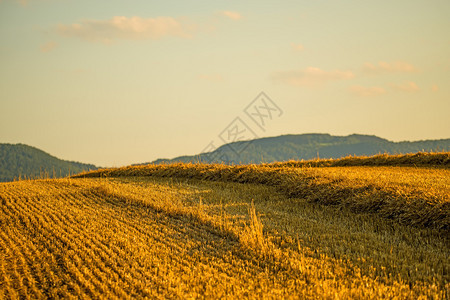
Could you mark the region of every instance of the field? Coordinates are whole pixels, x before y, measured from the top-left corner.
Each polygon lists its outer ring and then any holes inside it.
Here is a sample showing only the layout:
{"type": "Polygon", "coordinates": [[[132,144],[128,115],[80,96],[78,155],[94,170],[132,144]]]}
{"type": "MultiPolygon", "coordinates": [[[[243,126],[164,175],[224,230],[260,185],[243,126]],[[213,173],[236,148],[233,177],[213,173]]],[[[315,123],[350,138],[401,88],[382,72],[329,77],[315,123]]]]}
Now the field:
{"type": "Polygon", "coordinates": [[[326,161],[292,162],[275,164],[237,166],[194,164],[153,165],[101,170],[61,179],[25,180],[0,184],[0,298],[170,298],[375,298],[422,298],[449,299],[450,292],[450,153],[384,156],[326,161]]]}

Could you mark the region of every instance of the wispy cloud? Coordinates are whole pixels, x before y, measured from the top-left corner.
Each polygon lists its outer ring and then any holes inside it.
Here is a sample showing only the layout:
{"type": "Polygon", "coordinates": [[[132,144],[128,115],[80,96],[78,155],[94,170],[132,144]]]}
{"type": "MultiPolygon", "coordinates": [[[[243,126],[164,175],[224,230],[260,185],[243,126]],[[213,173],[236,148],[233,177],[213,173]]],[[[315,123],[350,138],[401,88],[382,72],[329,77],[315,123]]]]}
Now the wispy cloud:
{"type": "Polygon", "coordinates": [[[365,63],[362,70],[368,73],[382,73],[403,72],[415,72],[416,68],[411,64],[405,62],[399,61],[389,63],[387,62],[381,61],[377,63],[379,64],[365,63]]]}
{"type": "Polygon", "coordinates": [[[386,90],[382,87],[371,87],[357,86],[353,86],[349,88],[349,90],[352,94],[363,97],[369,97],[381,95],[386,93],[386,90]]]}
{"type": "MultiPolygon", "coordinates": [[[[349,90],[352,94],[363,97],[369,97],[382,95],[392,91],[397,92],[405,92],[412,93],[420,91],[420,89],[417,84],[411,81],[406,81],[399,84],[393,84],[395,83],[387,84],[388,88],[380,87],[376,86],[370,87],[359,86],[355,85],[350,87],[349,90]]],[[[431,89],[433,90],[434,85],[431,89]]]]}
{"type": "Polygon", "coordinates": [[[291,43],[291,46],[294,51],[300,51],[304,50],[304,46],[301,44],[291,43]]]}
{"type": "Polygon", "coordinates": [[[220,14],[224,16],[234,20],[238,20],[242,18],[241,14],[237,12],[233,11],[221,11],[220,14]]]}
{"type": "Polygon", "coordinates": [[[391,84],[389,85],[392,89],[396,91],[407,92],[416,92],[420,91],[420,90],[416,83],[415,83],[411,81],[406,81],[400,84],[391,84]]]}
{"type": "Polygon", "coordinates": [[[108,20],[86,20],[78,23],[67,25],[59,24],[56,31],[61,35],[71,37],[75,37],[94,42],[100,42],[109,43],[116,40],[120,40],[159,39],[164,37],[171,36],[186,38],[191,37],[193,29],[193,25],[183,24],[180,20],[170,17],[142,18],[136,16],[132,17],[116,16],[108,20]]]}
{"type": "Polygon", "coordinates": [[[40,46],[40,51],[46,53],[51,51],[58,45],[55,42],[51,41],[49,42],[44,44],[40,46]]]}
{"type": "Polygon", "coordinates": [[[298,70],[284,71],[274,72],[271,76],[272,80],[295,86],[316,86],[321,85],[327,82],[332,81],[344,80],[354,78],[353,72],[349,71],[334,70],[330,71],[326,71],[319,68],[309,67],[303,70],[298,70]]]}

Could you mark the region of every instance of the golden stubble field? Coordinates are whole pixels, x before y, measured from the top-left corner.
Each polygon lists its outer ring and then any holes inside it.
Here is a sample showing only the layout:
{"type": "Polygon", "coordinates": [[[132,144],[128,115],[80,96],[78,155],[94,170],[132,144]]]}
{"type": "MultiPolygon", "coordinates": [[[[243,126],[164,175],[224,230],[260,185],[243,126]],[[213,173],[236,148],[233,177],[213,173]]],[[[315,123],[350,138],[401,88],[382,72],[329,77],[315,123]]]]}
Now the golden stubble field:
{"type": "Polygon", "coordinates": [[[74,178],[22,181],[0,184],[0,298],[197,298],[280,298],[426,298],[445,299],[449,297],[450,283],[449,194],[450,172],[447,167],[357,166],[328,167],[189,165],[178,164],[165,166],[147,166],[98,171],[74,178]]]}

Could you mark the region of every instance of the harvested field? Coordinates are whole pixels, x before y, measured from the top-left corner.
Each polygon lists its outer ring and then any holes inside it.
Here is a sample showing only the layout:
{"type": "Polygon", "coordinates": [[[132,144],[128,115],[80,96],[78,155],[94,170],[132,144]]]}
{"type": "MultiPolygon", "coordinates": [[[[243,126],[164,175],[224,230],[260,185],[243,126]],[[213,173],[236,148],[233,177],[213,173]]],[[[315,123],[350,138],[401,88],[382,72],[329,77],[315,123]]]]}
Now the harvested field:
{"type": "Polygon", "coordinates": [[[180,165],[148,166],[106,170],[81,175],[76,178],[22,181],[0,184],[0,298],[161,298],[218,297],[245,298],[279,297],[334,298],[448,298],[450,287],[450,242],[448,232],[449,171],[445,168],[377,167],[344,167],[310,168],[261,166],[180,165]]]}

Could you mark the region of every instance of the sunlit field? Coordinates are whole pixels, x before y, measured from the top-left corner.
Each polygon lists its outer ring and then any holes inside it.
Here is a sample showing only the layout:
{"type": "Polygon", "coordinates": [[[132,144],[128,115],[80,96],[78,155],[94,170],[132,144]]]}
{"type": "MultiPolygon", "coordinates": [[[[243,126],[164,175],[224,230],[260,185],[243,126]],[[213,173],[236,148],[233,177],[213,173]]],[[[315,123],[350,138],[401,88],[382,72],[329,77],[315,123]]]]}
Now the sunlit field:
{"type": "MultiPolygon", "coordinates": [[[[349,166],[333,166],[342,162],[312,162],[238,166],[195,164],[153,165],[101,170],[61,179],[25,180],[0,184],[0,298],[154,298],[192,298],[197,297],[266,298],[426,298],[445,299],[449,297],[450,283],[450,188],[449,153],[442,153],[420,166],[404,163],[405,156],[390,156],[390,164],[378,163],[367,166],[360,162],[349,166]]],[[[419,155],[414,158],[424,161],[432,156],[419,155]]]]}
{"type": "Polygon", "coordinates": [[[424,1],[110,1],[0,0],[0,300],[47,299],[416,299],[450,300],[450,34],[450,0],[424,1]]]}

